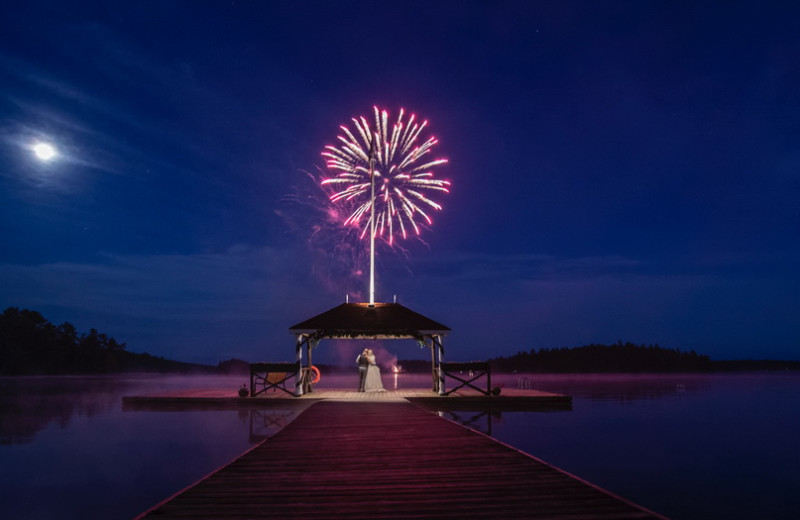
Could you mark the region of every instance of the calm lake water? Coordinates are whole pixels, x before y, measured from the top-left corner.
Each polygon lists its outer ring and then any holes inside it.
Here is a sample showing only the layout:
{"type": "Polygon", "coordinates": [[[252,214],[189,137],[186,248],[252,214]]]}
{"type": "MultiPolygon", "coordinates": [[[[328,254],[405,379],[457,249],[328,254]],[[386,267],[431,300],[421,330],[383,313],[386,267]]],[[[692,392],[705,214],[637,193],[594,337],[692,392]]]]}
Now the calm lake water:
{"type": "MultiPolygon", "coordinates": [[[[800,517],[800,374],[789,373],[723,375],[509,375],[492,377],[505,388],[530,382],[533,388],[574,395],[572,410],[492,414],[465,412],[446,415],[619,495],[674,519],[792,519],[800,517]]],[[[282,410],[186,410],[152,411],[122,407],[122,396],[192,388],[239,388],[247,377],[212,377],[128,375],[113,377],[48,377],[0,378],[0,519],[123,519],[132,517],[191,484],[274,433],[299,413],[294,405],[282,410]]],[[[383,376],[386,388],[428,387],[429,378],[403,374],[383,376]]],[[[319,387],[350,388],[354,378],[332,377],[322,379],[319,387]]]]}

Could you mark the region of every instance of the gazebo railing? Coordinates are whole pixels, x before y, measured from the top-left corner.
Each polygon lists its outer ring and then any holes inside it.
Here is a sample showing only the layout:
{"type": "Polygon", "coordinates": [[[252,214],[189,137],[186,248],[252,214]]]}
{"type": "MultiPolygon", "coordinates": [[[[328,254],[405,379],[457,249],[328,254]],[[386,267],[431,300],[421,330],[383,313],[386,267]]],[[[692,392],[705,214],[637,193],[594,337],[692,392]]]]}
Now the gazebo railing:
{"type": "Polygon", "coordinates": [[[453,388],[440,394],[441,395],[448,395],[456,391],[461,388],[468,387],[473,389],[485,395],[491,395],[491,368],[489,362],[441,362],[440,367],[446,378],[454,379],[460,383],[453,388]],[[473,383],[484,376],[486,380],[486,390],[480,388],[473,383]]]}

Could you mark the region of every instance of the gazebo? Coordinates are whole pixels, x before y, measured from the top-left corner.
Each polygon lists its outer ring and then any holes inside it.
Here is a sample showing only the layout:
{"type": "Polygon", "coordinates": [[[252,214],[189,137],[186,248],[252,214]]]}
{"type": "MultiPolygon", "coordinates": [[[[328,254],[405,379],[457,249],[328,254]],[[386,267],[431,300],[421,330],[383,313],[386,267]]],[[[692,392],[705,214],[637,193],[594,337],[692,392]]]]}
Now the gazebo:
{"type": "Polygon", "coordinates": [[[296,336],[296,352],[298,372],[295,383],[295,395],[299,396],[311,389],[309,380],[312,363],[312,351],[324,339],[415,339],[421,347],[430,349],[431,353],[433,390],[444,396],[444,372],[440,369],[444,359],[443,338],[451,329],[402,305],[395,303],[344,303],[289,328],[290,332],[296,336]],[[303,350],[304,345],[306,353],[304,367],[303,350]]]}

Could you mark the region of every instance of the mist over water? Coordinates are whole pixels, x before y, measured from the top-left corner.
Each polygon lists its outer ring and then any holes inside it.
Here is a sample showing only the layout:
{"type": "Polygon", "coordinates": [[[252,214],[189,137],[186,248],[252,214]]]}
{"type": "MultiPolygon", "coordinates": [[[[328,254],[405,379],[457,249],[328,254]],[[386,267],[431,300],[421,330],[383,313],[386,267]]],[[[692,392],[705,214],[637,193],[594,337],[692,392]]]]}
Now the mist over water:
{"type": "Polygon", "coordinates": [[[240,379],[144,376],[99,377],[52,377],[0,378],[0,518],[18,519],[129,518],[195,481],[250,447],[248,413],[236,410],[162,412],[156,411],[123,412],[122,396],[155,393],[183,388],[211,388],[235,386],[240,379]]]}
{"type": "Polygon", "coordinates": [[[532,376],[535,388],[573,394],[573,411],[547,414],[505,413],[493,426],[493,435],[499,439],[617,494],[674,519],[784,519],[797,518],[800,513],[800,452],[796,435],[800,430],[800,373],[767,373],[727,375],[622,375],[532,376]]]}
{"type": "MultiPolygon", "coordinates": [[[[443,416],[479,430],[617,494],[674,519],[796,518],[800,508],[796,490],[800,481],[800,454],[796,439],[800,426],[800,373],[724,375],[494,375],[493,382],[507,389],[529,384],[536,389],[573,395],[572,410],[532,412],[442,412],[443,416]]],[[[158,410],[123,406],[121,397],[185,389],[239,389],[248,376],[214,377],[127,375],[120,376],[0,378],[0,518],[63,519],[92,518],[131,518],[215,470],[289,423],[300,411],[294,404],[282,409],[222,409],[189,407],[158,410]]],[[[430,374],[394,374],[382,371],[386,389],[429,388],[430,374]]],[[[355,388],[357,373],[332,376],[323,374],[319,388],[355,388]]]]}

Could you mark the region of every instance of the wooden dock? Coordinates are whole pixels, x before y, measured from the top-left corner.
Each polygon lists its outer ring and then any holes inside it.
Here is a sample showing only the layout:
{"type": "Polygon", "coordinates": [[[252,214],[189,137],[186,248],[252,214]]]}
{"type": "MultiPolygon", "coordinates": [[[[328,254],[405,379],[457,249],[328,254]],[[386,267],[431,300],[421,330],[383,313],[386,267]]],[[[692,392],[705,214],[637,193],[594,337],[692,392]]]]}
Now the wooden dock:
{"type": "Polygon", "coordinates": [[[226,466],[139,516],[147,519],[191,518],[198,519],[313,518],[336,519],[421,518],[642,519],[663,517],[609,493],[500,442],[449,421],[402,400],[327,400],[317,400],[282,430],[226,466]]]}

